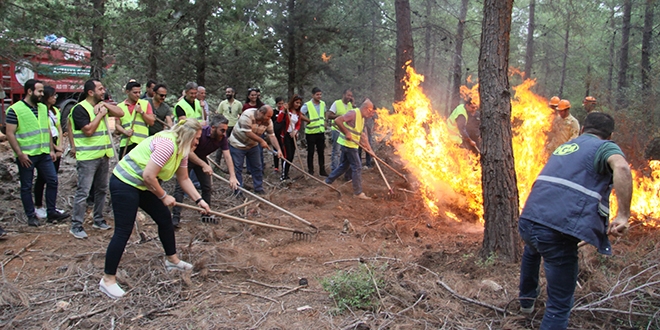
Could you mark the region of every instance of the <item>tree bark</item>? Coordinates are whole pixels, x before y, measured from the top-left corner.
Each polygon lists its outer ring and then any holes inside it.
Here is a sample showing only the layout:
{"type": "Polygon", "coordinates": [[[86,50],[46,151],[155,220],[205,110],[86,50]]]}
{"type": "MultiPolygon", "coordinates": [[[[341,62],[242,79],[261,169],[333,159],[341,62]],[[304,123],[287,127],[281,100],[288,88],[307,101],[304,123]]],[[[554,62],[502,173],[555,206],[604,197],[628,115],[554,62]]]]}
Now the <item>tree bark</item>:
{"type": "Polygon", "coordinates": [[[454,109],[460,102],[460,87],[462,83],[462,60],[463,62],[462,51],[464,38],[465,22],[467,14],[468,4],[469,0],[461,0],[461,7],[458,20],[456,37],[455,40],[455,48],[453,68],[452,98],[452,102],[450,105],[450,109],[454,109]]]}
{"type": "Polygon", "coordinates": [[[297,64],[296,51],[295,25],[296,21],[294,15],[295,17],[295,0],[288,0],[288,16],[287,39],[288,51],[287,86],[287,92],[289,99],[294,95],[297,82],[296,81],[296,68],[297,64]]]}
{"type": "Polygon", "coordinates": [[[562,65],[560,83],[558,95],[561,99],[563,95],[563,89],[565,84],[567,64],[568,55],[569,47],[570,25],[571,19],[571,12],[569,8],[567,11],[567,18],[565,26],[565,34],[564,51],[562,61],[562,65]]]}
{"type": "Polygon", "coordinates": [[[526,46],[525,64],[524,73],[524,79],[527,79],[531,77],[532,70],[534,57],[534,43],[535,21],[535,4],[536,0],[530,0],[528,30],[526,46]]]}
{"type": "Polygon", "coordinates": [[[647,94],[651,87],[651,81],[649,77],[651,70],[650,58],[651,54],[651,47],[653,24],[654,8],[656,0],[646,0],[646,5],[645,9],[644,22],[641,57],[641,70],[642,92],[647,94]]]}
{"type": "Polygon", "coordinates": [[[624,0],[623,8],[624,12],[621,33],[622,31],[622,39],[620,55],[620,60],[618,76],[617,95],[617,110],[625,107],[627,102],[626,97],[626,90],[628,86],[627,75],[628,67],[629,63],[628,59],[629,45],[629,41],[631,26],[631,18],[632,0],[624,0]]]}
{"type": "Polygon", "coordinates": [[[517,221],[519,213],[518,196],[512,147],[511,112],[511,96],[508,76],[511,22],[513,0],[485,0],[479,61],[479,91],[481,100],[482,122],[481,132],[483,141],[481,153],[483,195],[484,199],[484,217],[485,223],[484,238],[480,256],[484,258],[493,254],[505,261],[514,262],[519,259],[520,249],[520,239],[517,234],[517,221]]]}
{"type": "Polygon", "coordinates": [[[207,2],[203,1],[196,5],[197,7],[197,14],[195,18],[196,25],[195,42],[197,49],[196,64],[195,62],[196,72],[196,81],[198,85],[202,86],[206,85],[205,80],[207,62],[206,58],[208,47],[206,37],[207,28],[206,24],[211,11],[207,2]]]}
{"type": "Polygon", "coordinates": [[[612,35],[609,46],[609,59],[608,68],[607,91],[607,100],[610,105],[613,101],[613,81],[614,77],[615,55],[615,48],[616,32],[614,19],[616,12],[614,5],[610,8],[611,14],[609,18],[610,28],[612,35]]]}
{"type": "Polygon", "coordinates": [[[426,26],[425,31],[424,46],[425,50],[424,55],[424,75],[429,77],[431,64],[431,60],[432,38],[432,16],[433,0],[425,0],[426,12],[426,23],[425,21],[426,26]]]}
{"type": "Polygon", "coordinates": [[[90,57],[90,78],[95,79],[101,79],[105,68],[104,51],[104,44],[105,30],[103,21],[103,17],[105,13],[105,0],[93,0],[93,7],[92,40],[92,47],[90,57]]]}
{"type": "Polygon", "coordinates": [[[406,75],[406,63],[410,62],[409,66],[413,66],[414,53],[414,48],[412,34],[410,5],[409,0],[395,0],[396,22],[396,33],[397,37],[396,44],[396,56],[395,79],[395,102],[403,101],[405,94],[405,86],[403,81],[406,75]]]}

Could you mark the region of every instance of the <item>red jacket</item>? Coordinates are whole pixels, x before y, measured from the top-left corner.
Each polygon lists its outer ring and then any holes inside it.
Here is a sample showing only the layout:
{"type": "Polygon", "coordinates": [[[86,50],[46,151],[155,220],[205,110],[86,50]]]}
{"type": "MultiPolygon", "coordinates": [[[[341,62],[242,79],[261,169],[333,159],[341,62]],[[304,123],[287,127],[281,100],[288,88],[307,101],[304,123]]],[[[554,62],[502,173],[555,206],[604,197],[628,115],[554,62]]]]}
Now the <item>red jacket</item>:
{"type": "MultiPolygon", "coordinates": [[[[288,127],[290,126],[290,116],[285,116],[285,112],[284,111],[280,111],[276,119],[278,123],[282,123],[284,121],[285,126],[284,127],[281,131],[280,137],[284,137],[286,133],[287,134],[288,127]]],[[[300,130],[302,120],[300,120],[300,113],[299,115],[299,119],[296,124],[295,126],[295,130],[300,130]]]]}

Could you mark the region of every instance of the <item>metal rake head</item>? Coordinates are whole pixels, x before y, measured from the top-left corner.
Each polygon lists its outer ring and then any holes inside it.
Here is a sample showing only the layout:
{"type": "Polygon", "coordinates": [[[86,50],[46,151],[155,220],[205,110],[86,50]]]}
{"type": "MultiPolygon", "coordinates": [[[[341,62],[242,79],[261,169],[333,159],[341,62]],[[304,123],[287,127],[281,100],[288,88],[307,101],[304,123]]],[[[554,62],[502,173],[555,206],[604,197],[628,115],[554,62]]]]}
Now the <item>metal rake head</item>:
{"type": "Polygon", "coordinates": [[[212,215],[203,215],[201,218],[201,222],[205,223],[218,224],[218,221],[216,217],[212,215]]]}
{"type": "Polygon", "coordinates": [[[293,239],[297,241],[306,241],[311,242],[312,240],[312,234],[303,232],[301,231],[294,231],[293,234],[293,239]]]}

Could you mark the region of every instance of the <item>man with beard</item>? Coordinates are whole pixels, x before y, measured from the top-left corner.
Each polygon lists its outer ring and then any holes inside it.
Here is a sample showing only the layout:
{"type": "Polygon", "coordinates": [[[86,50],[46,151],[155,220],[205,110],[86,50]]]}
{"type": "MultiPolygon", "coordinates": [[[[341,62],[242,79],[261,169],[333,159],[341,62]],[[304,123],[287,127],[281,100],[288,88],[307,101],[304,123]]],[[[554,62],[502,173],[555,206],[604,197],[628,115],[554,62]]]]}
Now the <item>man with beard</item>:
{"type": "Polygon", "coordinates": [[[46,195],[47,217],[48,222],[54,222],[68,218],[69,214],[59,213],[56,209],[56,198],[58,186],[57,174],[53,162],[56,156],[56,152],[61,153],[63,151],[52,144],[50,132],[50,125],[47,106],[40,102],[45,87],[41,81],[30,79],[24,83],[25,96],[23,100],[16,102],[7,110],[6,123],[6,137],[16,156],[21,186],[21,199],[29,226],[40,226],[39,220],[36,216],[32,193],[32,189],[35,167],[46,181],[46,195]]]}
{"type": "Polygon", "coordinates": [[[233,129],[237,122],[243,108],[243,104],[239,101],[235,99],[235,90],[231,87],[227,87],[225,93],[226,91],[226,99],[221,102],[216,112],[228,119],[228,129],[226,135],[230,136],[233,129]]]}
{"type": "Polygon", "coordinates": [[[73,108],[70,114],[71,129],[76,149],[77,168],[78,180],[76,193],[74,199],[72,222],[70,233],[76,238],[81,239],[88,238],[83,226],[86,209],[86,200],[89,194],[94,193],[93,228],[101,230],[107,230],[111,228],[105,221],[103,217],[103,210],[106,198],[109,176],[109,158],[115,156],[110,135],[106,122],[105,115],[120,118],[125,114],[118,106],[103,102],[105,88],[99,80],[91,79],[85,82],[82,101],[73,108]],[[92,182],[94,188],[91,192],[92,182]]]}

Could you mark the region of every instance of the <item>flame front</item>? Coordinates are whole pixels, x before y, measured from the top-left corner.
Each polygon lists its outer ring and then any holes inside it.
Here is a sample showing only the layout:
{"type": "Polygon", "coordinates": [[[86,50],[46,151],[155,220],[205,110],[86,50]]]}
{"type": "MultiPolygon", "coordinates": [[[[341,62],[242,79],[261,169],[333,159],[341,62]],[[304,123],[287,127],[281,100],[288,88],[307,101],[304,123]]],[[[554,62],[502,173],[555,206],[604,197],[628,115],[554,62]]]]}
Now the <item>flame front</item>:
{"type": "MultiPolygon", "coordinates": [[[[446,119],[433,110],[430,100],[424,94],[420,86],[425,77],[416,73],[413,68],[407,66],[406,93],[404,101],[393,104],[395,112],[391,113],[386,109],[378,109],[377,132],[384,136],[390,135],[388,143],[392,145],[408,171],[412,173],[419,183],[422,197],[429,211],[434,215],[444,214],[448,218],[458,221],[460,217],[447,209],[447,205],[454,205],[477,216],[480,222],[483,222],[483,201],[481,181],[481,167],[477,156],[451,142],[446,119]]],[[[515,95],[511,102],[512,110],[511,116],[513,137],[512,142],[520,204],[522,208],[530,192],[533,183],[545,164],[549,155],[545,150],[548,132],[551,127],[555,114],[547,105],[547,100],[530,91],[536,81],[528,79],[518,86],[514,87],[515,95]]],[[[660,161],[651,161],[649,165],[650,177],[633,170],[634,192],[631,207],[633,215],[645,225],[660,226],[660,212],[656,209],[660,202],[660,161]]],[[[479,102],[477,84],[471,88],[461,87],[461,96],[471,96],[473,101],[479,102]]],[[[611,199],[613,214],[616,209],[616,201],[614,197],[611,199]]]]}

